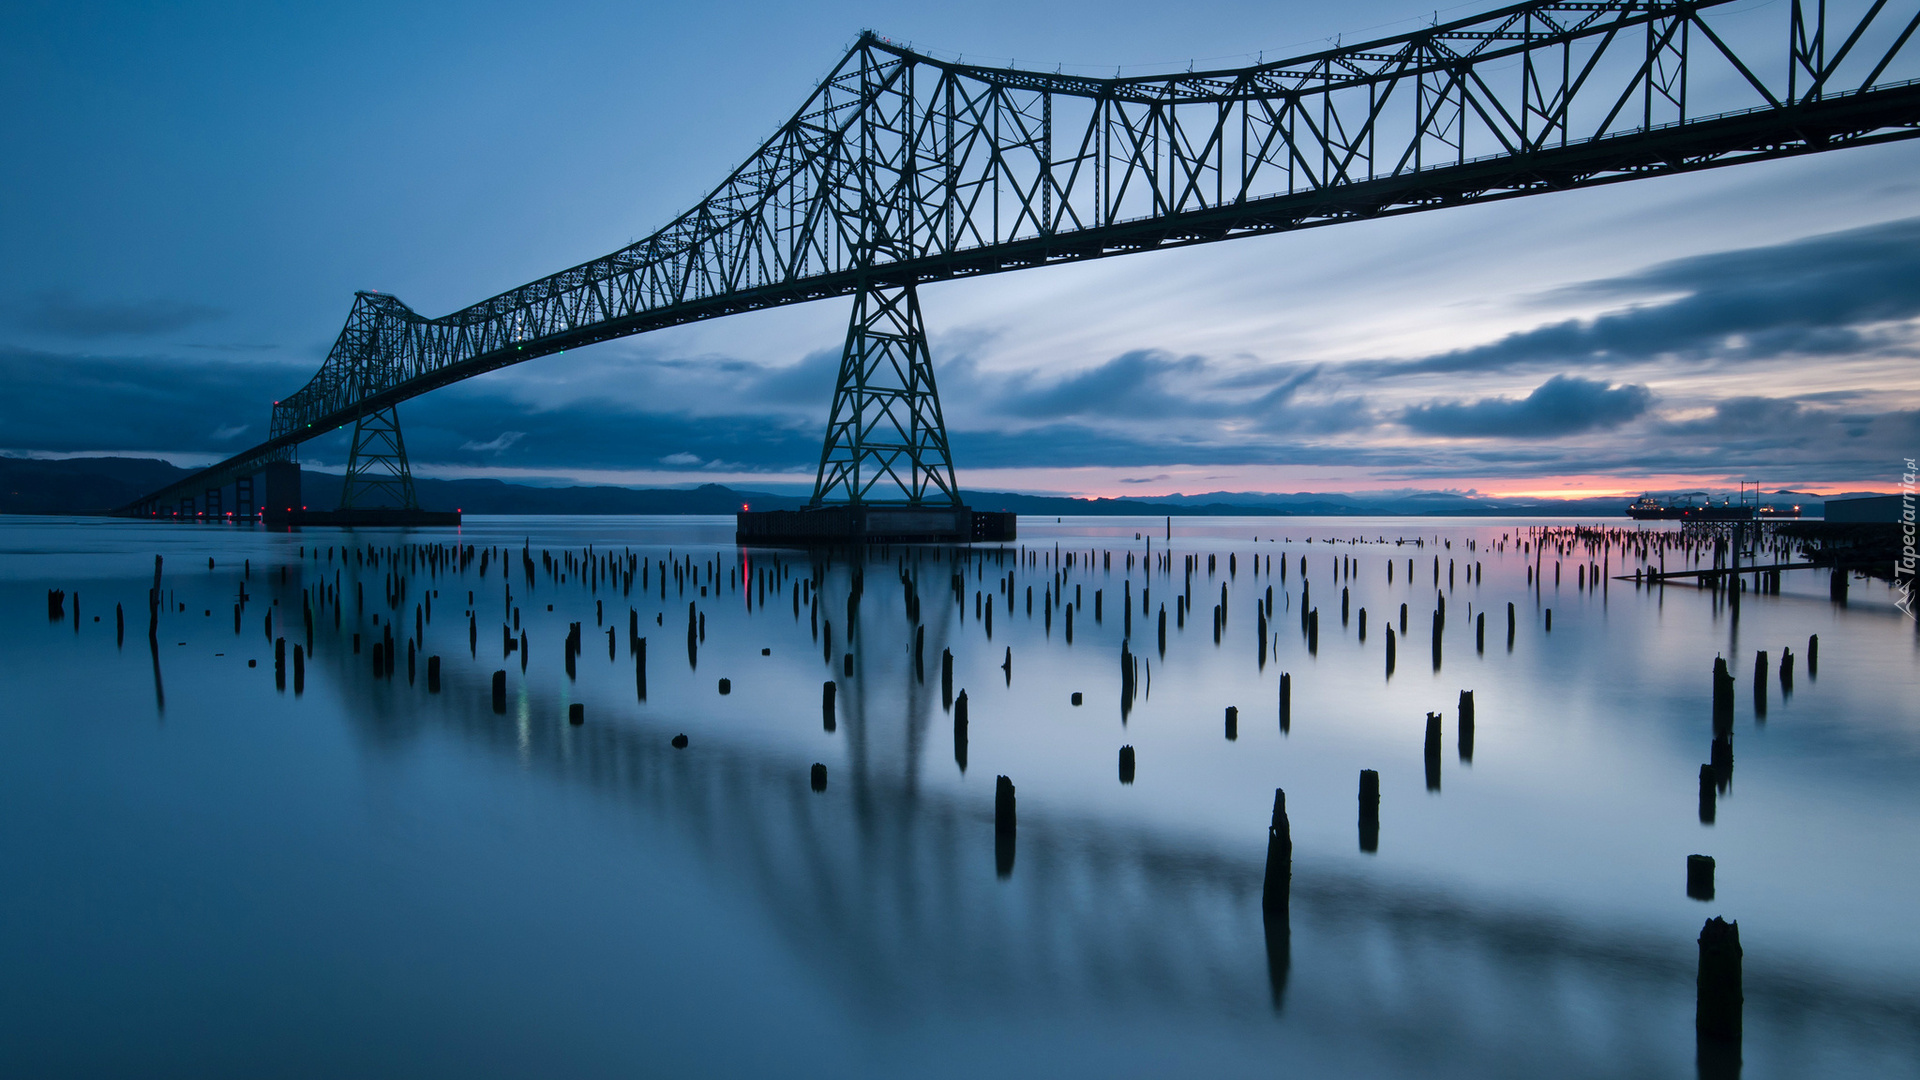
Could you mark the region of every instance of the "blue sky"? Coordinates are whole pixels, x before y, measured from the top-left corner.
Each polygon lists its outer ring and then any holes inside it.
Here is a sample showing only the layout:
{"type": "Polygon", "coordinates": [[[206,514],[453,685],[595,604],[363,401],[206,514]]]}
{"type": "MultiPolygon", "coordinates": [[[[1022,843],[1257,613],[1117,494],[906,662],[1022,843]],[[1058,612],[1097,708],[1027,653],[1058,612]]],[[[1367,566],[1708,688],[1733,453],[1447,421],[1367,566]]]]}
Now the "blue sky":
{"type": "MultiPolygon", "coordinates": [[[[434,315],[626,244],[690,206],[785,119],[864,27],[950,56],[1104,74],[1238,63],[1424,24],[1434,9],[1392,3],[1272,4],[348,5],[10,5],[0,24],[0,215],[0,452],[158,454],[185,464],[215,459],[263,438],[270,402],[305,383],[334,337],[356,289],[380,289],[434,315]]],[[[1920,443],[1920,141],[928,287],[921,292],[963,485],[1094,494],[1424,488],[1576,494],[1759,482],[1822,491],[1888,486],[1920,443]]],[[[848,304],[843,299],[664,331],[548,358],[433,393],[401,410],[416,468],[423,473],[651,483],[811,481],[848,304]]],[[[338,465],[339,439],[308,444],[309,462],[338,465]]]]}

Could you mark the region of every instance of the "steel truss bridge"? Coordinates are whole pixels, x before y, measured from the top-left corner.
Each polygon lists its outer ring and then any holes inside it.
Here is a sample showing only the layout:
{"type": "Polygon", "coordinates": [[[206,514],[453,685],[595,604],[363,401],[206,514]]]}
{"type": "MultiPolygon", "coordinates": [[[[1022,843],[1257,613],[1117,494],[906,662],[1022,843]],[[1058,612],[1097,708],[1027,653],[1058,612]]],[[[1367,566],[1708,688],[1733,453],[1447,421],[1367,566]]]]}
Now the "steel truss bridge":
{"type": "Polygon", "coordinates": [[[960,502],[917,296],[918,283],[1258,235],[1912,138],[1920,132],[1920,0],[1796,0],[1757,7],[1746,0],[1601,0],[1525,3],[1375,41],[1240,68],[1109,79],[947,62],[865,32],[794,116],[701,203],[636,244],[437,318],[423,317],[389,294],[357,293],[344,328],[312,381],[274,406],[269,439],[119,510],[134,516],[216,516],[225,484],[250,512],[252,477],[309,439],[355,424],[343,506],[414,503],[396,405],[441,386],[556,352],[684,323],[849,294],[856,296],[817,477],[814,504],[960,502]]]}

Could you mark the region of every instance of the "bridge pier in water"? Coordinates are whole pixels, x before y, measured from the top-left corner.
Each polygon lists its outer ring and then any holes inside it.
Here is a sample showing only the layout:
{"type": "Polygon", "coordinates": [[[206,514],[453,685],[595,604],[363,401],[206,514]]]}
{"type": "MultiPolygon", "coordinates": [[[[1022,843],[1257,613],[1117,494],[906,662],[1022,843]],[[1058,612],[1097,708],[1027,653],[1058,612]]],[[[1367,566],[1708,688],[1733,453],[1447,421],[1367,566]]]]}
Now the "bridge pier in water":
{"type": "MultiPolygon", "coordinates": [[[[391,406],[362,415],[356,422],[338,509],[330,511],[300,509],[286,522],[291,525],[372,526],[457,526],[460,522],[460,511],[424,511],[419,505],[395,408],[391,406]]],[[[294,481],[297,494],[297,473],[294,481]]]]}
{"type": "Polygon", "coordinates": [[[1015,514],[975,511],[963,504],[959,494],[915,284],[867,278],[856,291],[812,499],[808,508],[795,511],[741,511],[736,518],[736,541],[743,544],[809,546],[845,543],[967,543],[977,540],[1007,541],[1015,537],[1015,514]]]}

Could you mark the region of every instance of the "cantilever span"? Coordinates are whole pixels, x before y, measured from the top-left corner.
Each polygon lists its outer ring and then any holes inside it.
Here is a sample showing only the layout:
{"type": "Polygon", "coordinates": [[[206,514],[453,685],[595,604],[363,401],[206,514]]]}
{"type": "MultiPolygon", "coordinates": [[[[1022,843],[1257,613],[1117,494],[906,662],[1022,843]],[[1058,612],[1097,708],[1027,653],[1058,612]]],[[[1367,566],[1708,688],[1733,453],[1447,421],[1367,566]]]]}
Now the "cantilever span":
{"type": "Polygon", "coordinates": [[[358,293],[341,334],[311,382],[275,405],[269,440],[119,510],[126,515],[203,515],[220,487],[289,457],[301,441],[357,424],[346,495],[412,487],[365,471],[407,476],[393,406],[440,386],[567,349],[697,320],[858,293],[816,485],[815,504],[959,503],[914,289],[918,283],[1243,237],[1910,138],[1920,133],[1920,0],[1798,0],[1755,8],[1722,0],[1600,0],[1525,3],[1375,41],[1237,69],[1104,79],[947,62],[864,33],[793,117],[701,203],[638,243],[436,319],[421,316],[390,295],[358,293]],[[889,330],[862,312],[912,311],[889,330]]]}

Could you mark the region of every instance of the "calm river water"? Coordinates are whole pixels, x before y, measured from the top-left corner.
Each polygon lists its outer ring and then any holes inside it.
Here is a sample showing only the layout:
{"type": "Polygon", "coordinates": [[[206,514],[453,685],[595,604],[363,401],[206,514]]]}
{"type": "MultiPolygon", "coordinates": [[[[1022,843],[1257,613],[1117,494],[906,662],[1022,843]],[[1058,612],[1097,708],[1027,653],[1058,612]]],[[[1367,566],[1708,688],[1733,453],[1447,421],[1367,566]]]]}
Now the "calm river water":
{"type": "MultiPolygon", "coordinates": [[[[1856,581],[1843,607],[1816,571],[1787,571],[1777,594],[1581,585],[1588,549],[1523,551],[1540,522],[1474,519],[1173,519],[1026,519],[1008,548],[874,550],[863,563],[733,547],[730,518],[475,518],[460,530],[283,532],[77,519],[0,518],[0,1076],[121,1076],[1695,1076],[1696,939],[1709,916],[1738,920],[1744,955],[1744,1077],[1920,1076],[1920,637],[1883,583],[1856,581]],[[1289,918],[1261,915],[1274,789],[1285,789],[1294,851],[1289,918]],[[1715,747],[1712,669],[1720,655],[1736,677],[1732,732],[1715,747]],[[1368,846],[1355,809],[1361,769],[1379,774],[1378,834],[1368,846]],[[375,674],[372,646],[416,639],[416,673],[375,674]],[[995,777],[1016,785],[1018,833],[996,842],[995,777]],[[1713,900],[1688,897],[1690,854],[1716,859],[1713,900]],[[963,744],[941,682],[945,649],[969,714],[963,744]],[[414,545],[472,546],[470,564],[421,562],[414,545]],[[163,605],[150,645],[147,598],[159,554],[163,605]],[[1461,746],[1461,691],[1474,697],[1473,745],[1461,746]],[[1313,649],[1300,623],[1304,589],[1319,621],[1313,649]],[[629,624],[647,641],[643,698],[629,624]],[[582,651],[569,675],[564,641],[577,621],[582,651]],[[1757,650],[1769,652],[1764,702],[1753,678],[1757,650]],[[275,637],[288,649],[285,689],[275,681],[275,637]],[[1138,676],[1124,701],[1123,646],[1138,676]]],[[[1590,558],[1615,575],[1638,563],[1617,546],[1590,558]]]]}

